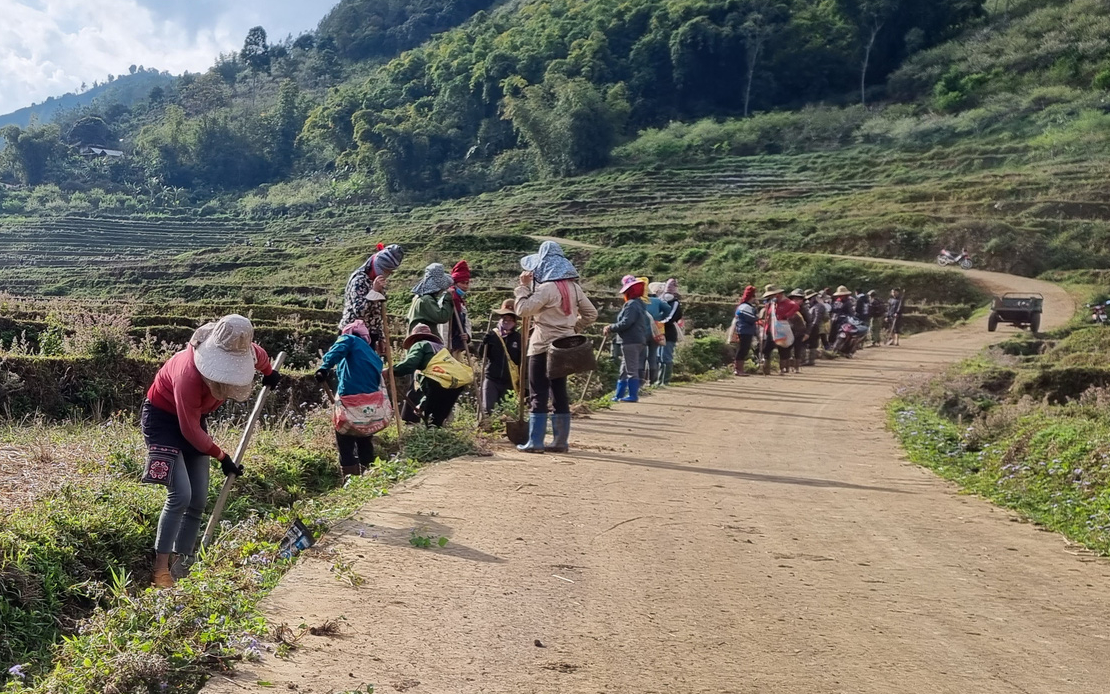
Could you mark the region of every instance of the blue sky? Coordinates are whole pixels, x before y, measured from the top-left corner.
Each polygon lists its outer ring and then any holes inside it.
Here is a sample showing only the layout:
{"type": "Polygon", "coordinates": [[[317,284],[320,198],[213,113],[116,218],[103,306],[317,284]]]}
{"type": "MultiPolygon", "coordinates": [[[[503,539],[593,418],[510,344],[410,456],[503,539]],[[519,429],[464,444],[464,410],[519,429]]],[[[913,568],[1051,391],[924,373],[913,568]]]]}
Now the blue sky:
{"type": "Polygon", "coordinates": [[[201,71],[210,66],[218,53],[240,49],[247,32],[252,26],[263,25],[272,40],[311,29],[338,0],[88,0],[0,0],[0,113],[5,113],[77,89],[82,82],[103,81],[108,74],[124,74],[132,63],[179,73],[186,70],[201,71]]]}

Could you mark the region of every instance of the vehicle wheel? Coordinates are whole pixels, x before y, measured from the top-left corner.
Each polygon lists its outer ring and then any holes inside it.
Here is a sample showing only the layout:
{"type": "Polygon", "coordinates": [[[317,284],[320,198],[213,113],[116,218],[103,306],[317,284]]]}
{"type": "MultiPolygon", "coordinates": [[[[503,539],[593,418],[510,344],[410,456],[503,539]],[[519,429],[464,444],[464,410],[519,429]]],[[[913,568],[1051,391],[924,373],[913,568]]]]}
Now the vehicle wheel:
{"type": "Polygon", "coordinates": [[[1039,329],[1041,320],[1041,313],[1036,313],[1031,316],[1030,329],[1032,334],[1035,335],[1039,333],[1039,329]]]}
{"type": "Polygon", "coordinates": [[[942,256],[938,256],[936,260],[938,264],[942,267],[949,265],[950,261],[946,258],[942,256]]]}
{"type": "Polygon", "coordinates": [[[972,263],[969,259],[965,259],[960,262],[961,269],[968,270],[972,269],[972,263]]]}
{"type": "Polygon", "coordinates": [[[1000,320],[1000,318],[997,312],[992,311],[989,316],[988,323],[988,332],[995,332],[1000,320]]]}

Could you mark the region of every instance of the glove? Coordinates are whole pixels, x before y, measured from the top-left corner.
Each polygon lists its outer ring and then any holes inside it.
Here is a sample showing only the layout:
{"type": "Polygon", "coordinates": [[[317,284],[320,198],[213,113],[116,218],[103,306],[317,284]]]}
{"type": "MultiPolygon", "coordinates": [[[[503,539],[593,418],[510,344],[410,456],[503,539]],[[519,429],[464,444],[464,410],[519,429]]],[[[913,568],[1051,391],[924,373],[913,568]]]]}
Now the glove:
{"type": "Polygon", "coordinates": [[[317,382],[324,383],[328,380],[330,371],[324,368],[319,368],[314,374],[314,378],[317,382]]]}
{"type": "Polygon", "coordinates": [[[279,384],[280,380],[280,373],[275,369],[269,374],[263,377],[261,380],[262,385],[266,387],[273,388],[279,384]]]}
{"type": "Polygon", "coordinates": [[[229,477],[233,475],[238,476],[242,476],[245,471],[243,465],[236,465],[229,454],[225,453],[220,460],[221,466],[221,470],[225,475],[229,477]]]}

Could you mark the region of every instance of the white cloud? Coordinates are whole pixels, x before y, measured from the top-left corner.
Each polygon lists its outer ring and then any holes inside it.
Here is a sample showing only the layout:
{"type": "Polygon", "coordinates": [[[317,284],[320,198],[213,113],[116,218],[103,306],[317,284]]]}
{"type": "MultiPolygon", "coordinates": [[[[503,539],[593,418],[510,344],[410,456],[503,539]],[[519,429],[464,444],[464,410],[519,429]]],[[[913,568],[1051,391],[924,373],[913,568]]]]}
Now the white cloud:
{"type": "Polygon", "coordinates": [[[132,63],[174,72],[206,70],[219,53],[239,49],[249,28],[262,24],[273,39],[312,28],[336,0],[143,0],[0,0],[0,113],[6,113],[76,89],[84,82],[103,81],[108,74],[124,74],[132,63]]]}

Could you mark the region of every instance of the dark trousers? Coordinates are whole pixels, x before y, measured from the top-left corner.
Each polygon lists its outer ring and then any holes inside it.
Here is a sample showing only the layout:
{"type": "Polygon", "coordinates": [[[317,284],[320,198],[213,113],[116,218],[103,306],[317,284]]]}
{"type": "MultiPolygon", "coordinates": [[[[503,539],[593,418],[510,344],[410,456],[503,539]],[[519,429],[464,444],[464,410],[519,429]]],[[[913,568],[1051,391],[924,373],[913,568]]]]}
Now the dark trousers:
{"type": "Polygon", "coordinates": [[[805,360],[806,354],[806,349],[809,342],[809,338],[802,338],[800,337],[795,339],[795,341],[792,347],[793,357],[797,362],[794,366],[798,366],[805,360]]]}
{"type": "Polygon", "coordinates": [[[495,407],[507,394],[513,390],[511,382],[494,379],[487,377],[483,379],[482,390],[482,404],[483,410],[487,415],[491,413],[495,407]]]}
{"type": "Polygon", "coordinates": [[[547,414],[549,400],[554,399],[554,414],[570,414],[569,396],[567,390],[567,377],[549,379],[547,375],[547,352],[529,356],[528,369],[528,383],[530,391],[530,412],[536,414],[547,414]]]}
{"type": "Polygon", "coordinates": [[[763,356],[769,361],[776,348],[778,350],[780,369],[786,368],[786,362],[790,359],[792,351],[792,347],[779,347],[769,336],[765,338],[763,346],[763,356]]]}
{"type": "Polygon", "coordinates": [[[739,335],[739,341],[735,361],[738,364],[743,364],[746,360],[751,352],[755,335],[739,335]]]}
{"type": "Polygon", "coordinates": [[[346,474],[357,474],[353,470],[372,466],[375,461],[375,456],[372,436],[357,436],[342,434],[336,431],[336,439],[340,463],[346,474]]]}
{"type": "Polygon", "coordinates": [[[406,395],[405,402],[402,408],[402,418],[404,422],[415,423],[421,421],[430,426],[442,427],[460,396],[464,388],[447,389],[430,378],[424,378],[419,388],[411,389],[406,395]]]}
{"type": "Polygon", "coordinates": [[[650,383],[654,383],[657,377],[659,364],[659,359],[658,346],[653,339],[645,345],[646,354],[645,365],[642,371],[644,380],[646,380],[650,383]]]}

